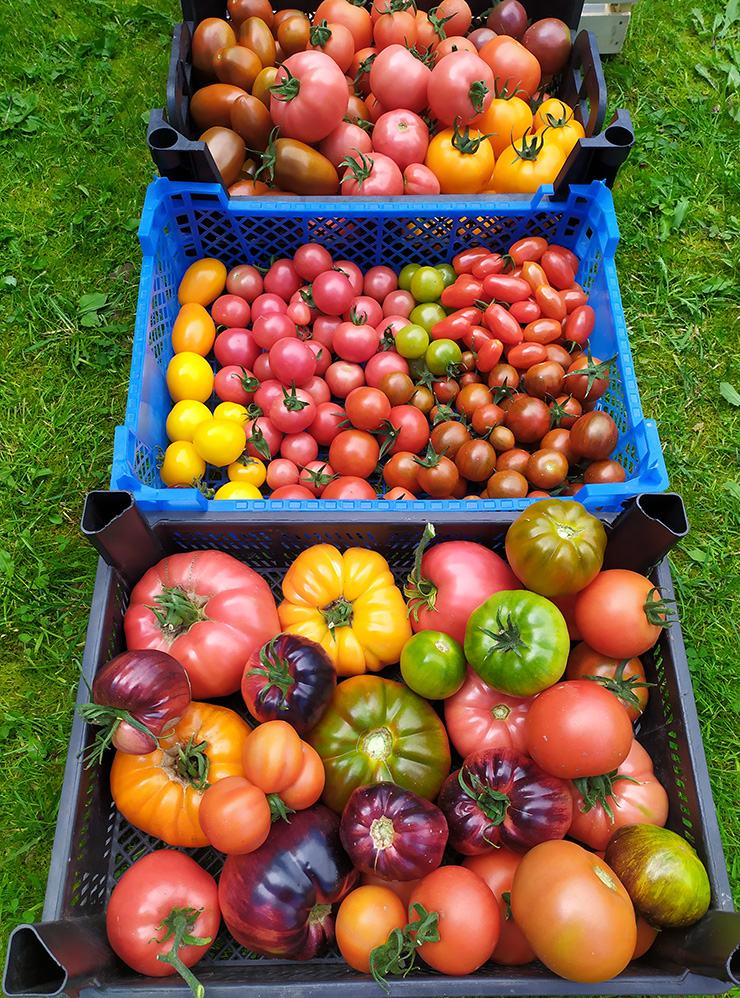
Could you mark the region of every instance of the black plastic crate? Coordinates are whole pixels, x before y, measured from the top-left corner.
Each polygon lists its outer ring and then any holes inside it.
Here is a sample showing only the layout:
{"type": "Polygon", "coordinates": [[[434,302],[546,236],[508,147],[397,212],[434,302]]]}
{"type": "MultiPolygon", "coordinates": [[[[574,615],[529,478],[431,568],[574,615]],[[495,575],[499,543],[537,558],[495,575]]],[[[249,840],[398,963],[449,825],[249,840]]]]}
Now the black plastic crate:
{"type": "MultiPolygon", "coordinates": [[[[84,770],[77,755],[91,743],[94,732],[75,716],[70,743],[42,923],[17,927],[10,939],[4,979],[5,995],[105,995],[110,997],[184,994],[184,985],[173,978],[152,980],[133,973],[114,956],[105,939],[104,911],[112,885],[136,857],[157,847],[157,841],[124,822],[113,805],[108,786],[108,766],[84,770]]],[[[212,546],[245,560],[268,579],[278,596],[281,578],[293,558],[305,547],[324,540],[342,546],[371,545],[388,558],[399,582],[408,573],[422,528],[414,519],[337,511],[330,522],[324,515],[304,511],[276,520],[258,512],[243,520],[228,513],[142,512],[127,492],[100,492],[88,496],[82,522],[83,531],[101,553],[82,668],[88,681],[109,658],[123,649],[122,620],[132,586],[146,569],[167,554],[212,546]]],[[[644,661],[648,680],[655,685],[637,734],[651,754],[670,799],[669,825],[694,845],[707,868],[712,888],[711,909],[700,922],[686,930],[664,930],[645,957],[630,964],[620,976],[598,985],[601,995],[721,994],[740,981],[740,916],[734,909],[680,627],[675,622],[644,661]]],[[[352,971],[337,954],[305,963],[252,958],[223,930],[196,970],[209,998],[278,998],[284,994],[376,998],[380,992],[371,977],[352,971]]],[[[619,514],[602,517],[610,537],[605,565],[649,572],[668,598],[674,595],[665,552],[688,531],[681,498],[670,493],[634,497],[619,514]]],[[[465,978],[447,977],[419,966],[405,979],[391,979],[390,994],[403,996],[516,995],[574,995],[591,993],[594,987],[562,980],[537,962],[513,969],[489,964],[465,978]]],[[[439,540],[462,538],[480,541],[501,552],[506,530],[516,512],[445,517],[436,527],[439,540]]],[[[223,857],[212,849],[191,852],[215,875],[223,857]]],[[[88,699],[83,681],[77,702],[88,699]]]]}
{"type": "MultiPolygon", "coordinates": [[[[607,90],[595,35],[586,29],[577,33],[569,62],[562,74],[556,95],[572,107],[584,127],[586,138],[579,140],[552,186],[555,196],[565,196],[570,185],[602,180],[611,187],[634,142],[634,134],[629,112],[618,108],[604,129],[607,106],[607,90]]],[[[190,98],[203,82],[192,65],[191,54],[192,33],[199,22],[208,17],[224,17],[226,6],[223,0],[182,0],[183,22],[176,26],[173,36],[167,83],[166,109],[157,109],[150,112],[147,141],[154,162],[161,175],[175,181],[222,183],[222,178],[205,143],[200,141],[189,114],[190,98]]],[[[560,17],[576,34],[583,4],[577,0],[524,0],[524,5],[533,20],[548,16],[560,17]]],[[[314,0],[276,0],[275,9],[288,7],[310,11],[316,8],[314,0]]],[[[482,13],[489,5],[481,0],[473,0],[471,7],[475,13],[482,13]]],[[[417,4],[424,9],[434,6],[432,0],[417,4]]]]}

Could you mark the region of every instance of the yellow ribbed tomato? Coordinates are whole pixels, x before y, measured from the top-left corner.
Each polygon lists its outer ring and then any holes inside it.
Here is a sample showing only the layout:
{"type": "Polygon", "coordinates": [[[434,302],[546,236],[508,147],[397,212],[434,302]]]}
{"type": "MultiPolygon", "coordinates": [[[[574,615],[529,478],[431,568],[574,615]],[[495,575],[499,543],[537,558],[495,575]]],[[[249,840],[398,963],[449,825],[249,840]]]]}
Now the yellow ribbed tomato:
{"type": "Polygon", "coordinates": [[[282,630],[303,635],[321,644],[335,661],[338,675],[346,676],[378,671],[387,665],[398,662],[401,650],[412,633],[403,596],[397,587],[387,562],[377,551],[353,547],[342,553],[331,544],[317,544],[303,551],[289,567],[282,584],[284,601],[277,607],[282,630]]]}
{"type": "Polygon", "coordinates": [[[113,761],[110,778],[113,799],[120,812],[132,825],[172,846],[193,848],[209,845],[209,840],[202,830],[198,818],[201,797],[207,787],[228,776],[243,776],[242,751],[251,727],[234,711],[218,705],[194,701],[169,736],[160,738],[159,747],[149,754],[133,755],[117,751],[113,761]]]}

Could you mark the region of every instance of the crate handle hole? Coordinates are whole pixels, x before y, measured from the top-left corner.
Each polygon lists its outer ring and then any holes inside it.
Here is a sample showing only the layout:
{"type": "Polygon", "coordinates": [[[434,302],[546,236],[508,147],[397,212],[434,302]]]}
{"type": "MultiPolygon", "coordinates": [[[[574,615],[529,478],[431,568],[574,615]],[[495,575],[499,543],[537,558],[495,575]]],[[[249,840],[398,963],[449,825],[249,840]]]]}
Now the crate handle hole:
{"type": "Polygon", "coordinates": [[[634,141],[634,136],[630,130],[620,125],[610,125],[605,130],[603,134],[607,141],[612,145],[620,147],[630,147],[634,141]]]}
{"type": "Polygon", "coordinates": [[[148,139],[149,144],[153,148],[162,150],[171,148],[178,142],[178,133],[172,128],[161,127],[155,129],[149,134],[148,139]]]}

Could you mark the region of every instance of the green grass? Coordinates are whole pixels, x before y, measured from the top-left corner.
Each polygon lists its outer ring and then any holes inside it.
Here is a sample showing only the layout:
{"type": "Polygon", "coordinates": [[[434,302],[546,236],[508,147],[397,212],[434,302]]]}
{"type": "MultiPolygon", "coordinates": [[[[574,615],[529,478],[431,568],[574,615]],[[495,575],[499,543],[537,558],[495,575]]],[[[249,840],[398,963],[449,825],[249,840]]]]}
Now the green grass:
{"type": "MultiPolygon", "coordinates": [[[[0,817],[4,846],[0,862],[0,950],[16,922],[39,921],[96,561],[78,528],[85,492],[108,486],[115,424],[123,422],[140,259],[136,228],[147,184],[155,173],[145,142],[147,111],[163,105],[172,26],[179,15],[177,0],[79,0],[74,4],[20,0],[0,11],[0,59],[6,96],[0,97],[0,313],[2,317],[0,479],[0,817]]],[[[736,287],[740,261],[740,35],[736,13],[708,0],[683,8],[664,0],[639,0],[622,54],[604,61],[611,106],[630,109],[637,141],[613,191],[622,235],[616,259],[644,412],[657,420],[671,481],[686,503],[692,533],[671,555],[684,634],[736,905],[740,904],[740,666],[738,662],[738,538],[740,534],[740,404],[728,385],[740,392],[740,295],[736,287]]]]}

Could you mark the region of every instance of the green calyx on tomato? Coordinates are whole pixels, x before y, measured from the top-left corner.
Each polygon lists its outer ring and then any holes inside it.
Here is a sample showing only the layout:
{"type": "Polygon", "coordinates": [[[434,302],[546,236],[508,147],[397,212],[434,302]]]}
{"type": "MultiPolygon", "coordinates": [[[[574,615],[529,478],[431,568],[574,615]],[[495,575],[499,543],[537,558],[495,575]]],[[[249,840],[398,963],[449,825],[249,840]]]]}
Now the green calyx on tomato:
{"type": "Polygon", "coordinates": [[[369,955],[370,970],[374,979],[385,991],[389,991],[385,978],[389,975],[406,976],[414,966],[417,949],[425,942],[439,942],[440,937],[438,927],[439,915],[437,911],[428,912],[420,903],[413,903],[410,910],[417,917],[402,929],[396,928],[392,930],[386,942],[373,948],[369,955]]]}
{"type": "Polygon", "coordinates": [[[287,659],[278,655],[275,650],[275,645],[279,635],[275,635],[265,646],[260,649],[259,656],[261,666],[252,668],[247,672],[245,676],[260,675],[266,679],[265,692],[275,685],[280,689],[282,696],[282,706],[286,703],[289,687],[295,684],[295,678],[290,675],[290,666],[287,659]]]}
{"type": "MultiPolygon", "coordinates": [[[[472,799],[484,814],[491,819],[491,826],[497,826],[503,823],[511,800],[507,794],[496,790],[487,784],[475,773],[469,773],[470,783],[465,782],[465,770],[463,766],[458,773],[458,782],[467,796],[472,799]]],[[[499,846],[487,838],[485,833],[484,838],[494,846],[499,846]]]]}
{"type": "Polygon", "coordinates": [[[587,363],[576,371],[570,371],[565,374],[564,379],[578,375],[582,376],[587,375],[587,387],[584,397],[588,397],[595,381],[604,379],[609,377],[610,373],[610,368],[616,359],[616,354],[607,360],[594,363],[592,357],[590,346],[587,346],[587,363]]]}
{"type": "Polygon", "coordinates": [[[176,747],[176,754],[172,760],[172,764],[180,778],[190,783],[199,793],[203,793],[208,787],[208,778],[210,766],[210,760],[206,752],[208,745],[206,740],[194,745],[194,738],[192,734],[185,747],[178,743],[176,747]]]}
{"type": "Polygon", "coordinates": [[[519,159],[534,162],[536,161],[545,144],[544,135],[537,136],[535,133],[531,137],[531,141],[527,141],[526,132],[522,137],[519,145],[512,141],[512,146],[516,152],[519,159]]]}
{"type": "Polygon", "coordinates": [[[456,122],[453,127],[453,135],[451,141],[452,146],[462,155],[475,155],[478,151],[483,141],[490,137],[490,135],[480,133],[476,130],[476,134],[471,137],[470,130],[470,126],[466,125],[463,131],[461,132],[456,122]]]}
{"type": "Polygon", "coordinates": [[[666,616],[673,610],[668,604],[676,601],[663,598],[658,587],[652,587],[648,593],[644,606],[645,615],[650,624],[656,626],[666,629],[671,625],[673,618],[666,616]],[[655,599],[653,595],[657,593],[659,598],[655,599]]]}
{"type": "Polygon", "coordinates": [[[146,605],[154,615],[163,634],[172,642],[179,635],[187,632],[194,624],[206,619],[204,609],[208,599],[195,597],[194,593],[189,594],[179,587],[165,587],[161,593],[154,597],[157,606],[146,605]]]}
{"type": "MultiPolygon", "coordinates": [[[[644,705],[635,692],[637,688],[648,688],[654,684],[639,679],[636,675],[624,676],[625,669],[630,665],[631,659],[623,659],[617,667],[613,677],[602,675],[582,675],[581,678],[595,681],[615,695],[619,700],[635,709],[638,713],[642,713],[644,705]]],[[[665,623],[662,619],[659,623],[665,623]]]]}
{"type": "Polygon", "coordinates": [[[522,697],[533,696],[557,682],[565,670],[570,644],[567,625],[561,611],[549,600],[533,592],[521,590],[498,592],[489,597],[471,614],[466,627],[464,645],[465,657],[472,668],[487,684],[504,693],[522,697]]]}
{"type": "Polygon", "coordinates": [[[183,962],[180,953],[181,947],[190,946],[203,946],[212,942],[212,937],[196,937],[191,933],[199,916],[203,910],[190,907],[181,908],[175,907],[161,922],[157,930],[164,933],[160,939],[154,938],[154,942],[161,944],[172,938],[173,942],[170,950],[165,953],[158,954],[157,960],[168,964],[176,970],[189,986],[195,998],[204,998],[205,989],[192,972],[183,962]]]}
{"type": "Polygon", "coordinates": [[[553,498],[539,500],[522,512],[507,530],[505,543],[507,559],[513,571],[526,587],[543,596],[554,597],[576,593],[589,584],[601,570],[607,539],[603,524],[578,502],[553,498]]]}
{"type": "Polygon", "coordinates": [[[352,626],[353,614],[353,604],[343,596],[342,596],[319,609],[326,622],[328,628],[332,631],[337,628],[348,627],[352,626]]]}
{"type": "Polygon", "coordinates": [[[290,392],[283,386],[283,406],[289,411],[302,411],[306,406],[310,404],[309,400],[300,399],[297,395],[295,383],[291,381],[291,387],[290,392]]]}
{"type": "Polygon", "coordinates": [[[290,70],[287,66],[282,66],[283,70],[286,76],[282,83],[273,85],[267,88],[270,94],[280,101],[290,101],[297,97],[300,91],[300,80],[292,74],[290,70]]]}
{"type": "Polygon", "coordinates": [[[485,98],[490,91],[490,89],[483,80],[476,80],[471,85],[469,92],[469,97],[472,105],[476,113],[482,114],[484,110],[484,102],[485,98]]]}
{"type": "Polygon", "coordinates": [[[358,182],[358,190],[361,190],[363,183],[371,175],[375,161],[371,157],[367,156],[356,147],[353,152],[357,155],[348,155],[341,161],[340,166],[347,167],[347,176],[350,176],[358,182]]]}
{"type": "Polygon", "coordinates": [[[613,822],[614,815],[609,801],[615,799],[614,785],[620,780],[625,780],[637,784],[639,781],[625,774],[620,774],[617,769],[608,773],[593,777],[580,777],[573,780],[573,784],[583,800],[580,810],[585,813],[600,805],[613,822]]]}

